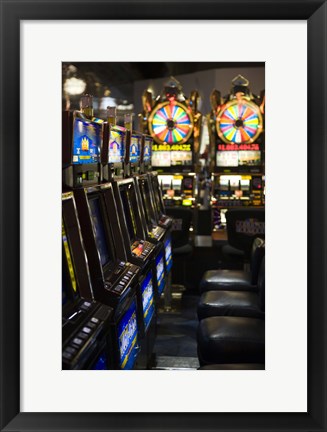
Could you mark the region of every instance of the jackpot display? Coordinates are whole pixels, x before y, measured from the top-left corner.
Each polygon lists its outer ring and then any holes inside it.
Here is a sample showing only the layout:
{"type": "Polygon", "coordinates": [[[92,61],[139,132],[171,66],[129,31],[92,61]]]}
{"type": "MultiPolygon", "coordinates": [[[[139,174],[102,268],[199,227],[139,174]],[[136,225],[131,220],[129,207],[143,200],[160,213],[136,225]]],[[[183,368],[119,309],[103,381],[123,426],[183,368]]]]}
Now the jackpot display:
{"type": "Polygon", "coordinates": [[[162,94],[155,99],[155,103],[147,103],[144,113],[146,121],[142,130],[152,136],[154,142],[152,148],[152,153],[151,166],[163,172],[174,172],[178,171],[189,172],[193,170],[195,162],[195,129],[198,133],[198,121],[201,116],[196,110],[196,106],[191,97],[188,99],[184,96],[180,83],[176,80],[172,78],[165,84],[162,94]]]}
{"type": "Polygon", "coordinates": [[[213,110],[210,115],[211,129],[211,139],[214,150],[214,171],[218,173],[259,173],[263,172],[264,160],[264,95],[259,96],[255,96],[251,93],[248,80],[239,74],[232,81],[232,87],[229,95],[223,101],[219,97],[211,98],[213,110]]]}

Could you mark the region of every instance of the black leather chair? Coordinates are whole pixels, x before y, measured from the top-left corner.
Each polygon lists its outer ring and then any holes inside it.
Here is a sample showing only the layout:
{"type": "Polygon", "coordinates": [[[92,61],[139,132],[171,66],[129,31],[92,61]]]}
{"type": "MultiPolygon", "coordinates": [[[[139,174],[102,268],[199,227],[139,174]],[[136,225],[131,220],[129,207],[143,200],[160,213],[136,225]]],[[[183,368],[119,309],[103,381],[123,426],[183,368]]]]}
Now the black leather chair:
{"type": "MultiPolygon", "coordinates": [[[[238,300],[232,305],[227,306],[225,305],[221,306],[222,301],[216,305],[216,311],[232,313],[233,316],[212,316],[202,319],[199,324],[197,335],[199,361],[201,366],[212,364],[232,364],[255,363],[264,364],[265,360],[265,320],[256,317],[242,316],[234,316],[237,313],[249,314],[249,310],[254,310],[254,306],[247,305],[242,311],[242,305],[238,300]]],[[[256,305],[259,311],[264,312],[265,304],[264,285],[265,287],[265,259],[263,256],[258,282],[260,288],[256,305]]]]}
{"type": "Polygon", "coordinates": [[[222,317],[220,316],[207,318],[200,321],[197,334],[198,350],[198,355],[200,366],[211,364],[254,363],[265,364],[265,321],[260,319],[239,317],[222,317]]]}
{"type": "Polygon", "coordinates": [[[205,271],[200,283],[200,293],[203,293],[207,291],[219,290],[248,291],[257,291],[257,280],[261,262],[264,252],[265,241],[261,238],[255,238],[252,245],[252,250],[250,264],[250,271],[242,270],[230,270],[222,269],[205,271]]]}
{"type": "Polygon", "coordinates": [[[223,290],[219,291],[210,291],[204,292],[201,296],[197,311],[199,320],[201,320],[213,316],[233,316],[259,318],[264,319],[265,313],[265,257],[263,257],[261,262],[257,285],[258,292],[244,291],[227,291],[223,290]]]}

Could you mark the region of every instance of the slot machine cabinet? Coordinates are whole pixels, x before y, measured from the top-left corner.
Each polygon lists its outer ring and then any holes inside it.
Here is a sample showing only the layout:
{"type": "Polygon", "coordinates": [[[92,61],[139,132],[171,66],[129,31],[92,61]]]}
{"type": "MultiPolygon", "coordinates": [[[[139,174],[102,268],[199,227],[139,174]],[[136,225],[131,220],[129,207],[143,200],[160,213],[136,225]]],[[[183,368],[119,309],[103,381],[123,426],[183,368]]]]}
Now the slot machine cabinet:
{"type": "MultiPolygon", "coordinates": [[[[114,348],[114,354],[112,358],[111,368],[117,369],[134,367],[140,348],[139,344],[140,340],[141,305],[138,304],[137,295],[138,280],[140,275],[140,268],[123,260],[118,257],[119,245],[114,243],[112,236],[112,228],[106,215],[106,207],[104,195],[101,186],[79,189],[74,192],[89,264],[94,297],[100,302],[112,306],[113,314],[111,322],[112,343],[114,348]],[[130,352],[128,361],[124,362],[122,347],[127,347],[130,352]],[[137,331],[137,342],[135,343],[128,329],[137,331]],[[136,318],[136,325],[134,321],[134,314],[136,318]]],[[[119,224],[114,229],[119,230],[119,224]]]]}
{"type": "Polygon", "coordinates": [[[211,97],[211,101],[213,109],[210,114],[211,134],[211,153],[214,158],[214,163],[212,178],[212,200],[214,227],[220,226],[220,209],[231,207],[254,206],[264,206],[264,174],[265,156],[264,113],[264,91],[260,96],[256,96],[251,93],[248,80],[240,75],[232,79],[232,87],[229,95],[222,99],[219,92],[214,90],[211,97]]]}
{"type": "MultiPolygon", "coordinates": [[[[136,290],[138,309],[138,323],[141,349],[140,352],[140,357],[146,353],[145,361],[147,365],[150,361],[154,342],[156,330],[156,313],[152,314],[152,309],[155,305],[155,281],[152,262],[150,259],[142,264],[141,261],[138,262],[140,273],[136,290]],[[151,281],[147,279],[151,275],[151,281]]],[[[100,186],[103,194],[107,214],[108,218],[111,222],[113,241],[115,245],[120,245],[121,247],[117,248],[117,253],[119,258],[125,261],[130,261],[128,252],[123,243],[124,236],[123,233],[123,226],[114,195],[114,181],[100,186]]],[[[138,360],[138,366],[142,367],[138,360]]],[[[131,247],[128,242],[129,249],[131,247]]]]}
{"type": "MultiPolygon", "coordinates": [[[[121,259],[119,253],[122,249],[121,242],[115,245],[112,235],[112,229],[106,216],[106,208],[103,194],[100,187],[91,187],[77,190],[74,193],[84,241],[88,258],[94,295],[96,299],[115,308],[118,312],[120,308],[124,308],[124,299],[134,295],[134,289],[139,273],[139,268],[132,264],[121,259]]],[[[119,231],[119,225],[114,228],[119,231]]]]}
{"type": "Polygon", "coordinates": [[[70,112],[65,110],[62,114],[62,148],[63,178],[63,185],[64,189],[69,190],[80,187],[85,187],[94,184],[99,184],[101,180],[101,168],[100,153],[104,137],[107,133],[107,124],[101,120],[94,118],[90,119],[83,113],[79,111],[70,112]]]}
{"type": "Polygon", "coordinates": [[[110,369],[110,360],[113,355],[113,347],[110,336],[110,324],[113,312],[112,308],[104,305],[94,300],[88,265],[76,211],[75,201],[72,193],[64,193],[62,197],[62,322],[62,369],[110,369]]]}
{"type": "Polygon", "coordinates": [[[164,262],[164,253],[159,242],[156,246],[148,241],[146,235],[142,221],[142,216],[140,212],[142,206],[135,182],[133,178],[114,181],[113,184],[114,194],[118,212],[118,216],[122,222],[122,232],[128,261],[134,263],[143,269],[144,273],[154,266],[154,274],[156,278],[155,284],[157,299],[161,295],[165,287],[164,262]]]}
{"type": "Polygon", "coordinates": [[[201,125],[201,114],[198,110],[198,102],[199,96],[197,92],[193,92],[188,100],[183,93],[181,85],[175,78],[171,77],[165,85],[161,94],[156,99],[154,103],[149,103],[149,96],[143,98],[143,102],[144,110],[141,117],[142,121],[143,132],[148,133],[154,140],[152,159],[152,167],[159,172],[167,172],[171,173],[178,172],[194,172],[198,163],[198,159],[201,125]],[[147,124],[143,119],[147,118],[147,124]]]}

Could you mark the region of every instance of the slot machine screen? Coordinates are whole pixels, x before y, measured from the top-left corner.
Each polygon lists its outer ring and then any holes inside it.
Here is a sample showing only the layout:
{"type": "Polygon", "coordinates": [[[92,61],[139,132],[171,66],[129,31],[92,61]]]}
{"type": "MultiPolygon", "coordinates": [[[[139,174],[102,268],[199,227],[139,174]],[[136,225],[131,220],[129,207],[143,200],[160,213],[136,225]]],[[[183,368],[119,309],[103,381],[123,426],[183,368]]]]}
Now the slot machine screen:
{"type": "Polygon", "coordinates": [[[156,223],[154,215],[154,211],[152,206],[149,188],[149,186],[146,180],[142,179],[140,179],[139,183],[141,195],[141,197],[143,204],[145,212],[145,215],[147,226],[151,229],[153,225],[156,225],[156,223]]]}
{"type": "Polygon", "coordinates": [[[99,159],[100,150],[102,138],[102,124],[89,121],[90,120],[75,117],[74,121],[73,130],[73,151],[72,158],[73,164],[84,164],[97,163],[99,159]]]}
{"type": "Polygon", "coordinates": [[[110,129],[109,147],[108,158],[109,158],[108,162],[111,163],[122,163],[124,159],[125,153],[125,132],[117,127],[110,129]]]}
{"type": "Polygon", "coordinates": [[[164,259],[163,252],[160,252],[156,258],[156,267],[157,285],[159,296],[163,292],[165,285],[164,263],[164,259]]]}
{"type": "Polygon", "coordinates": [[[120,359],[120,369],[132,369],[134,365],[136,357],[137,341],[138,327],[137,329],[136,307],[136,303],[134,299],[129,309],[125,313],[118,324],[117,328],[119,345],[120,359]]]}
{"type": "Polygon", "coordinates": [[[137,234],[136,218],[135,215],[133,208],[132,201],[133,197],[132,196],[132,190],[135,193],[134,189],[122,186],[118,188],[120,189],[119,190],[122,202],[124,214],[125,216],[128,232],[130,240],[130,244],[131,244],[136,240],[137,234]]]}
{"type": "Polygon", "coordinates": [[[192,152],[190,151],[171,151],[171,166],[191,166],[192,164],[192,152]]]}
{"type": "Polygon", "coordinates": [[[138,163],[140,158],[140,157],[141,137],[138,135],[133,135],[131,136],[130,151],[130,163],[138,163]]]}
{"type": "Polygon", "coordinates": [[[100,206],[100,201],[99,197],[89,197],[89,203],[93,224],[95,231],[95,239],[98,251],[99,251],[102,268],[103,267],[108,264],[112,259],[109,250],[105,230],[104,221],[100,206]]]}
{"type": "Polygon", "coordinates": [[[238,152],[236,151],[220,151],[216,153],[216,165],[219,167],[237,167],[238,165],[238,152]]]}
{"type": "Polygon", "coordinates": [[[261,163],[261,152],[259,151],[239,151],[239,166],[259,166],[261,163]]]}
{"type": "Polygon", "coordinates": [[[156,207],[157,207],[158,215],[159,217],[164,210],[162,206],[161,196],[160,195],[161,193],[159,184],[159,180],[157,176],[153,176],[155,177],[152,177],[152,182],[154,195],[156,207]]]}
{"type": "Polygon", "coordinates": [[[143,310],[143,316],[144,320],[145,330],[147,330],[149,326],[155,311],[154,300],[154,296],[152,276],[152,272],[150,270],[147,275],[143,281],[141,285],[142,300],[143,310]]]}
{"type": "Polygon", "coordinates": [[[73,301],[79,296],[77,283],[74,265],[70,246],[68,236],[67,238],[64,222],[62,222],[62,277],[62,305],[64,305],[71,301],[73,301]]]}
{"type": "Polygon", "coordinates": [[[146,137],[144,143],[144,149],[143,162],[149,162],[151,161],[152,153],[151,155],[152,143],[152,139],[150,139],[146,137]]]}
{"type": "Polygon", "coordinates": [[[152,156],[151,164],[155,167],[170,167],[171,165],[171,155],[170,151],[153,151],[152,156]]]}
{"type": "Polygon", "coordinates": [[[165,242],[165,257],[166,267],[166,271],[169,272],[172,266],[172,250],[171,239],[172,238],[168,237],[165,242]]]}

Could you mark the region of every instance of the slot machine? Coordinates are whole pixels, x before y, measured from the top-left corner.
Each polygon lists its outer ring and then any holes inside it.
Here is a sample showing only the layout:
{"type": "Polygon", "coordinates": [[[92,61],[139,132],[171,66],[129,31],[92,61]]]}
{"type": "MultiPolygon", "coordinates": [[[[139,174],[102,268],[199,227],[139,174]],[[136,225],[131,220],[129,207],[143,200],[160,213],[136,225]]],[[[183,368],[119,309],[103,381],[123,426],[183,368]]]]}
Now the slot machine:
{"type": "MultiPolygon", "coordinates": [[[[137,253],[144,247],[140,258],[133,259],[131,252],[131,247],[126,232],[126,225],[124,219],[124,214],[120,206],[120,201],[117,202],[117,197],[114,192],[117,184],[124,180],[130,171],[135,171],[139,162],[140,148],[140,142],[142,135],[130,131],[126,128],[119,127],[114,124],[114,121],[110,121],[109,138],[103,153],[103,172],[108,174],[109,181],[105,181],[100,187],[101,192],[105,203],[107,219],[110,226],[113,240],[119,259],[136,264],[140,270],[139,281],[136,290],[137,299],[140,306],[139,311],[139,331],[141,339],[140,343],[143,351],[145,350],[148,354],[148,361],[150,356],[154,340],[156,324],[155,301],[155,291],[156,281],[153,268],[154,246],[146,242],[144,243],[141,239],[145,238],[143,229],[142,220],[138,219],[138,230],[137,232],[139,241],[136,249],[137,253]],[[119,147],[119,154],[115,145],[118,141],[119,147]]],[[[134,211],[140,211],[141,207],[136,207],[134,211]]],[[[137,195],[137,191],[133,186],[133,190],[137,195]]],[[[115,115],[115,110],[110,111],[115,115]]],[[[134,183],[132,177],[130,182],[134,183]]]]}
{"type": "Polygon", "coordinates": [[[166,205],[182,205],[189,206],[195,205],[197,188],[196,184],[197,178],[196,174],[199,170],[199,155],[201,124],[202,114],[198,111],[199,95],[195,90],[188,99],[184,96],[180,83],[172,77],[165,85],[162,94],[156,98],[155,103],[149,103],[149,97],[143,99],[144,109],[141,118],[143,132],[151,135],[154,140],[152,156],[152,166],[160,176],[159,184],[163,193],[163,199],[166,205]]]}
{"type": "Polygon", "coordinates": [[[170,224],[164,227],[159,225],[159,221],[156,207],[155,198],[151,186],[151,177],[146,173],[151,172],[151,158],[153,139],[149,136],[144,134],[141,149],[140,175],[136,176],[135,180],[138,184],[140,195],[143,205],[145,217],[144,221],[145,221],[146,230],[148,233],[148,239],[155,244],[160,241],[163,243],[165,252],[165,261],[166,275],[170,272],[172,265],[171,227],[170,224]]]}
{"type": "Polygon", "coordinates": [[[109,369],[111,365],[111,359],[113,355],[113,348],[110,335],[110,327],[113,311],[111,307],[102,304],[94,300],[89,270],[80,229],[73,193],[69,192],[62,194],[62,369],[109,369]]]}
{"type": "MultiPolygon", "coordinates": [[[[63,175],[63,179],[70,179],[70,184],[63,184],[67,188],[72,187],[88,262],[94,298],[99,302],[112,308],[111,327],[113,354],[110,359],[111,367],[116,369],[134,367],[139,353],[139,329],[141,309],[137,301],[136,289],[139,281],[140,270],[137,266],[119,258],[119,247],[123,248],[120,241],[114,244],[107,218],[103,194],[99,182],[99,177],[85,175],[89,170],[90,163],[88,158],[80,158],[77,168],[72,170],[68,163],[63,169],[71,172],[70,176],[63,175]]],[[[79,143],[84,140],[91,141],[94,135],[88,136],[90,129],[83,126],[83,135],[64,130],[64,135],[71,137],[72,141],[64,143],[70,147],[64,151],[71,156],[70,166],[74,166],[74,153],[71,149],[78,148],[79,143]]],[[[102,145],[106,135],[103,132],[108,127],[108,123],[102,122],[102,133],[98,135],[97,147],[98,151],[95,167],[100,172],[99,164],[102,145]]],[[[64,124],[73,131],[76,131],[80,122],[80,116],[73,112],[71,123],[64,124]]],[[[88,127],[91,122],[83,113],[83,121],[88,127]]],[[[115,229],[119,229],[118,225],[115,229]]]]}
{"type": "Polygon", "coordinates": [[[217,228],[224,217],[225,209],[230,207],[259,206],[264,206],[264,176],[265,156],[264,113],[265,100],[263,91],[260,96],[253,95],[249,87],[249,81],[239,74],[232,81],[232,87],[229,95],[222,99],[219,92],[214,90],[211,96],[212,110],[209,116],[210,122],[211,156],[214,163],[212,167],[212,205],[214,209],[214,224],[217,228]]]}

